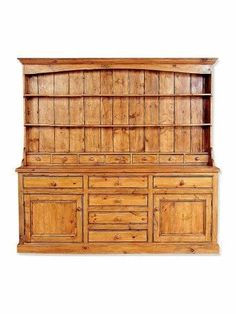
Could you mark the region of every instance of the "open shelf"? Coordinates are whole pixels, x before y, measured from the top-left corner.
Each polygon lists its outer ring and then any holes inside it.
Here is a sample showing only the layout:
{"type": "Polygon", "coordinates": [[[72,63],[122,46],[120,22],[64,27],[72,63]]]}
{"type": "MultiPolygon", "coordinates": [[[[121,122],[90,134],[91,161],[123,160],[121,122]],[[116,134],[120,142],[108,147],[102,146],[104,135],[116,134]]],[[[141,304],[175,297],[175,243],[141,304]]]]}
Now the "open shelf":
{"type": "Polygon", "coordinates": [[[153,128],[160,127],[207,127],[212,125],[210,123],[194,124],[158,124],[154,125],[144,124],[129,125],[125,124],[120,124],[116,125],[112,124],[87,124],[85,125],[79,124],[33,124],[26,123],[25,126],[28,127],[66,127],[85,128],[130,128],[149,127],[155,127],[153,128]]]}
{"type": "Polygon", "coordinates": [[[213,96],[209,93],[206,93],[202,94],[83,94],[69,95],[71,94],[66,95],[58,94],[59,95],[51,94],[24,94],[25,97],[42,97],[63,98],[89,97],[208,97],[213,96]]]}

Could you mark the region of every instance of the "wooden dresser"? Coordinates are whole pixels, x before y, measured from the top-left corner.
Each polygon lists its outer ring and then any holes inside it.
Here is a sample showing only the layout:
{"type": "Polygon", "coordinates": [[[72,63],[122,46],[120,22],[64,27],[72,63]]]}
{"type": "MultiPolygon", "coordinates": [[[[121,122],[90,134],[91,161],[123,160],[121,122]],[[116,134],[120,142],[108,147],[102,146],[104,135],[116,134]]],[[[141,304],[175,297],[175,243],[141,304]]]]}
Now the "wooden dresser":
{"type": "Polygon", "coordinates": [[[211,116],[212,106],[212,68],[216,59],[22,59],[24,78],[24,123],[25,145],[22,165],[17,169],[19,180],[19,237],[18,252],[61,253],[217,253],[219,249],[217,242],[217,183],[218,169],[214,166],[212,158],[211,136],[212,122],[211,116]]]}

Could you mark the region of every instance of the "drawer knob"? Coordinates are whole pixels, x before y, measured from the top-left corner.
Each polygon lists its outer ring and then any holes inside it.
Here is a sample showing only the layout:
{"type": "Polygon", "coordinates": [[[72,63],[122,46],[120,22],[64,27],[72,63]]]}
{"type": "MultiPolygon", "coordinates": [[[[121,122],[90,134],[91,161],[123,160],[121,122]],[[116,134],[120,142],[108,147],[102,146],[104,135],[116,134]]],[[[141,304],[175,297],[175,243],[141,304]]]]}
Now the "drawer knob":
{"type": "Polygon", "coordinates": [[[51,186],[53,186],[53,187],[57,186],[57,183],[55,182],[51,182],[51,186]]]}
{"type": "Polygon", "coordinates": [[[179,184],[181,186],[185,185],[184,184],[184,180],[181,180],[179,184]]]}
{"type": "Polygon", "coordinates": [[[195,157],[195,160],[198,161],[200,159],[197,155],[197,157],[195,157]]]}
{"type": "Polygon", "coordinates": [[[169,156],[168,161],[172,161],[172,157],[170,157],[169,156]]]}
{"type": "Polygon", "coordinates": [[[94,157],[90,157],[89,159],[90,161],[94,161],[94,157]]]}
{"type": "Polygon", "coordinates": [[[36,161],[41,161],[41,158],[40,157],[36,157],[36,161]]]}
{"type": "Polygon", "coordinates": [[[69,159],[67,157],[63,157],[62,161],[63,159],[63,162],[65,162],[69,159]]]}
{"type": "Polygon", "coordinates": [[[116,240],[120,239],[120,235],[119,234],[115,234],[114,239],[115,240],[116,240]]]}

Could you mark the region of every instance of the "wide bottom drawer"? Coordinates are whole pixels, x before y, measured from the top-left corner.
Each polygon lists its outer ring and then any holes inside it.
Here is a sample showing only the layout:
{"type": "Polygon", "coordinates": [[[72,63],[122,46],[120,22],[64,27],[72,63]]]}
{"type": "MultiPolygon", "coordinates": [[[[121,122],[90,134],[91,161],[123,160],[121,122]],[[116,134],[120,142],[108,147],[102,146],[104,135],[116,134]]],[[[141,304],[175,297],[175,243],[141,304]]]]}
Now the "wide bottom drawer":
{"type": "Polygon", "coordinates": [[[146,242],[147,240],[147,233],[144,229],[139,231],[90,231],[89,234],[89,242],[146,242]]]}

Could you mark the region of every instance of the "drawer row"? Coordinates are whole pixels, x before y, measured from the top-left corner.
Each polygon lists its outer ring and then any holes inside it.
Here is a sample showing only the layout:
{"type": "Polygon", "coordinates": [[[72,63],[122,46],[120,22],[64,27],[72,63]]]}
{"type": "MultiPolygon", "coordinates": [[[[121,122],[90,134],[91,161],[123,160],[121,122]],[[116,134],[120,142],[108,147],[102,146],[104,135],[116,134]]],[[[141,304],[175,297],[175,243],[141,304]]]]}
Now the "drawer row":
{"type": "MultiPolygon", "coordinates": [[[[88,176],[88,188],[148,188],[148,176],[88,176]]],[[[213,185],[212,176],[153,176],[153,188],[212,188],[213,185]]],[[[58,188],[83,188],[83,176],[69,176],[71,177],[56,176],[45,177],[39,176],[24,176],[23,185],[24,188],[49,188],[53,189],[58,188]]]]}
{"type": "Polygon", "coordinates": [[[207,164],[209,158],[207,154],[169,154],[171,155],[165,154],[161,155],[157,154],[133,154],[132,156],[129,154],[109,154],[105,155],[101,154],[78,154],[61,154],[49,155],[43,154],[37,155],[27,155],[27,165],[42,164],[81,164],[132,164],[181,164],[185,163],[194,164],[207,164]]]}

